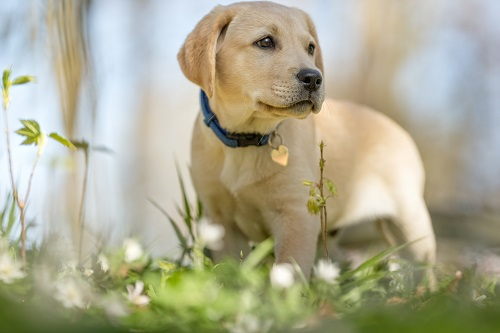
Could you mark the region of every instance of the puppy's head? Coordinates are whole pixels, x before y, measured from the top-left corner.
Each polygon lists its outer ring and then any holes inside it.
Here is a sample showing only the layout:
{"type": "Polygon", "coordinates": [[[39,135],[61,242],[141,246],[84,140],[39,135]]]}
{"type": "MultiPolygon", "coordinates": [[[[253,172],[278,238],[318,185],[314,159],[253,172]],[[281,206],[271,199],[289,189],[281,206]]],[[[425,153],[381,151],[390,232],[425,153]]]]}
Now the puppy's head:
{"type": "Polygon", "coordinates": [[[268,2],[243,2],[227,6],[218,6],[202,19],[187,38],[178,55],[179,64],[187,78],[201,87],[210,98],[214,95],[228,103],[244,103],[249,113],[258,118],[282,118],[289,117],[304,118],[311,112],[318,113],[324,100],[323,67],[321,53],[315,28],[309,16],[299,9],[291,8],[268,2]]]}

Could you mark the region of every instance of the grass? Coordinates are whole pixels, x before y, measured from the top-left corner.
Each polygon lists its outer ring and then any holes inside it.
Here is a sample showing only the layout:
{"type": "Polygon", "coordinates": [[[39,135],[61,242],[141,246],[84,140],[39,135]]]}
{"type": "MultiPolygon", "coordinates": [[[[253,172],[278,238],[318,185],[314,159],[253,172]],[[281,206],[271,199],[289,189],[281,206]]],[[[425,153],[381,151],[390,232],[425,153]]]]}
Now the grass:
{"type": "MultiPolygon", "coordinates": [[[[380,253],[356,268],[344,267],[335,279],[325,280],[318,273],[308,282],[296,277],[294,284],[285,287],[271,283],[273,240],[267,240],[240,261],[225,261],[215,265],[200,251],[195,232],[195,239],[187,259],[180,263],[174,258],[150,258],[137,241],[129,240],[120,248],[103,250],[95,254],[80,267],[55,259],[49,243],[28,250],[26,276],[7,283],[2,280],[2,264],[0,264],[0,321],[3,330],[15,332],[93,331],[98,332],[323,332],[331,331],[340,332],[498,332],[500,303],[498,296],[500,286],[495,279],[477,275],[473,268],[459,272],[439,272],[440,287],[436,293],[430,293],[424,286],[415,284],[413,274],[416,268],[401,260],[392,258],[398,249],[391,249],[380,253]],[[138,280],[144,284],[144,289],[137,289],[138,280]]],[[[7,253],[14,262],[18,258],[19,246],[6,245],[5,240],[0,255],[7,253]]]]}

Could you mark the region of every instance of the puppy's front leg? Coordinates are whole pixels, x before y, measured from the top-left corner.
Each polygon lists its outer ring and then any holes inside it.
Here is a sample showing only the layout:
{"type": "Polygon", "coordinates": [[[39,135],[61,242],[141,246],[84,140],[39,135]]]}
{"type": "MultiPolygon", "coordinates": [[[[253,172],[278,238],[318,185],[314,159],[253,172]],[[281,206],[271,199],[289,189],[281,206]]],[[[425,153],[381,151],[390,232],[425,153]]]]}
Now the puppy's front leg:
{"type": "Polygon", "coordinates": [[[316,253],[317,242],[320,229],[320,222],[306,212],[305,205],[294,206],[289,205],[283,210],[273,211],[269,213],[269,219],[275,239],[275,254],[277,263],[289,262],[296,261],[301,268],[305,276],[309,278],[316,253]]]}

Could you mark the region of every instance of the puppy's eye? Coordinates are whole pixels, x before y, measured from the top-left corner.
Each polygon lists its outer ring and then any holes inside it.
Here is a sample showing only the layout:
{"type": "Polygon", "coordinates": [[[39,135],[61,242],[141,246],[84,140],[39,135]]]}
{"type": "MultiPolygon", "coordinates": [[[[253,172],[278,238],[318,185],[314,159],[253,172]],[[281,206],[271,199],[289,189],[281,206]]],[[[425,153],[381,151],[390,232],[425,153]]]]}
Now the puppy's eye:
{"type": "Polygon", "coordinates": [[[275,44],[273,39],[270,37],[266,37],[256,42],[255,44],[261,48],[274,48],[275,44]]]}
{"type": "Polygon", "coordinates": [[[309,44],[308,49],[308,53],[311,55],[313,55],[315,50],[315,46],[313,44],[309,44]]]}

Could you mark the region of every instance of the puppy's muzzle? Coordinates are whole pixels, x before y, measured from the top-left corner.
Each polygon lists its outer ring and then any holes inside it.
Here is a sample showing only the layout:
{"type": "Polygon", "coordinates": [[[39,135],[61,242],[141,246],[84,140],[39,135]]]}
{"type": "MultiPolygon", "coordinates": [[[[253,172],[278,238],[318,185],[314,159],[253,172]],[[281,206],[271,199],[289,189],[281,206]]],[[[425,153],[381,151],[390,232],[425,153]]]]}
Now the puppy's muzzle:
{"type": "Polygon", "coordinates": [[[313,113],[318,113],[321,108],[321,103],[323,99],[320,89],[323,81],[322,74],[317,70],[309,68],[304,68],[299,71],[297,75],[297,79],[302,83],[304,90],[309,93],[309,101],[313,103],[314,106],[312,110],[313,113]],[[321,102],[318,101],[321,100],[321,102]]]}
{"type": "Polygon", "coordinates": [[[302,82],[304,89],[305,89],[310,92],[314,92],[318,90],[320,87],[322,83],[322,76],[320,72],[316,70],[307,68],[303,68],[305,69],[301,69],[297,75],[297,78],[302,82]]]}

